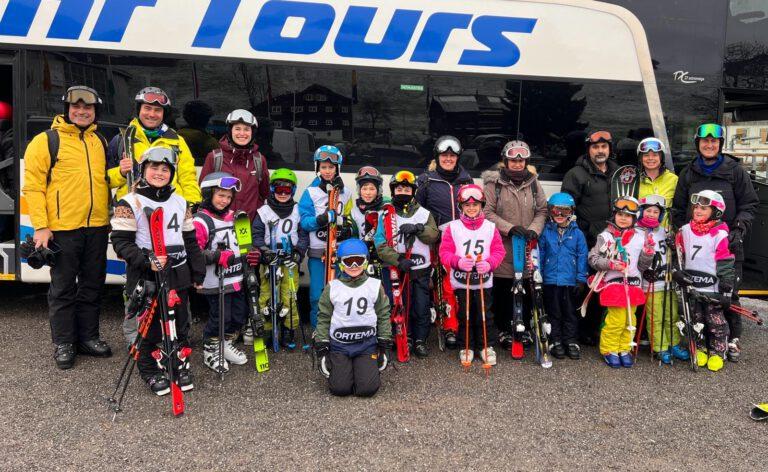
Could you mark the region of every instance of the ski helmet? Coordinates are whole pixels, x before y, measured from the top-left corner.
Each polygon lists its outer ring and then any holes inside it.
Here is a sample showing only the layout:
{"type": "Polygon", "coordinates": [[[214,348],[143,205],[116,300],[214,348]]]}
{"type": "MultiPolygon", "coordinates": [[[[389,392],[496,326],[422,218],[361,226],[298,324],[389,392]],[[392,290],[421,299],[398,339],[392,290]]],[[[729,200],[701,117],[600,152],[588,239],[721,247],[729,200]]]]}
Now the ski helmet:
{"type": "Polygon", "coordinates": [[[591,145],[603,142],[607,143],[609,146],[609,155],[613,155],[613,144],[612,137],[611,133],[605,130],[598,130],[588,134],[585,141],[586,142],[587,152],[591,145]]]}
{"type": "Polygon", "coordinates": [[[136,113],[138,114],[142,104],[148,104],[162,107],[164,111],[164,118],[169,111],[171,106],[171,102],[167,94],[162,89],[155,87],[145,87],[139,91],[135,97],[136,107],[136,113]]]}
{"type": "Polygon", "coordinates": [[[357,238],[351,238],[341,242],[338,247],[336,255],[337,254],[339,265],[343,269],[353,267],[362,267],[363,271],[367,268],[369,253],[366,243],[357,238]]]}
{"type": "Polygon", "coordinates": [[[636,153],[640,167],[642,168],[642,159],[643,155],[649,152],[656,152],[660,154],[660,169],[665,169],[665,161],[666,149],[664,143],[658,139],[653,137],[649,137],[642,140],[637,147],[636,153]]]}
{"type": "Polygon", "coordinates": [[[270,191],[272,194],[276,193],[276,189],[280,187],[279,182],[286,182],[291,184],[292,190],[291,196],[295,195],[297,188],[297,179],[296,175],[292,170],[285,168],[280,168],[271,173],[269,181],[270,181],[270,191]]]}
{"type": "Polygon", "coordinates": [[[379,171],[375,167],[371,166],[365,166],[360,168],[355,179],[358,187],[358,189],[365,183],[372,183],[376,186],[378,194],[381,195],[382,191],[383,180],[379,171]]]}
{"type": "Polygon", "coordinates": [[[697,152],[699,152],[699,143],[702,138],[712,137],[719,140],[719,151],[722,152],[725,140],[725,134],[724,129],[721,125],[714,123],[706,123],[708,124],[703,124],[697,127],[694,141],[697,152]]]}
{"type": "Polygon", "coordinates": [[[690,200],[693,205],[710,206],[713,210],[712,219],[721,219],[726,209],[725,201],[720,194],[712,190],[704,190],[692,195],[690,200]]]}
{"type": "Polygon", "coordinates": [[[408,186],[412,188],[414,193],[416,189],[416,178],[414,174],[410,171],[406,170],[401,170],[394,174],[393,175],[390,180],[389,185],[392,196],[395,194],[395,188],[398,186],[408,186]]]}
{"type": "Polygon", "coordinates": [[[551,207],[575,207],[575,202],[572,196],[565,192],[560,192],[552,195],[548,200],[547,204],[551,207]]]}
{"type": "Polygon", "coordinates": [[[81,85],[77,85],[68,88],[64,95],[62,97],[62,101],[64,104],[64,111],[65,121],[69,122],[69,106],[80,101],[81,101],[87,105],[94,105],[97,118],[103,102],[96,90],[86,86],[81,85]]]}
{"type": "Polygon", "coordinates": [[[172,149],[158,146],[156,147],[152,147],[146,150],[142,155],[140,161],[140,166],[141,178],[145,180],[145,168],[151,163],[163,163],[169,166],[171,175],[170,180],[172,183],[175,175],[177,160],[177,154],[172,149]]]}
{"type": "Polygon", "coordinates": [[[653,194],[642,198],[639,201],[640,205],[639,212],[639,216],[642,218],[643,213],[648,207],[655,206],[659,209],[660,213],[658,220],[663,221],[666,211],[666,199],[660,195],[653,194]]]}
{"type": "Polygon", "coordinates": [[[216,188],[231,190],[233,193],[233,200],[235,194],[241,190],[241,181],[228,172],[214,172],[204,177],[200,185],[202,197],[206,201],[210,201],[216,188]]]}
{"type": "Polygon", "coordinates": [[[483,208],[486,202],[484,193],[481,187],[475,184],[468,184],[460,187],[458,194],[458,205],[460,208],[463,204],[474,201],[472,202],[480,203],[483,208]]]}
{"type": "Polygon", "coordinates": [[[340,172],[340,169],[343,159],[341,152],[336,146],[330,145],[322,145],[315,152],[313,158],[315,165],[315,172],[318,174],[320,162],[329,161],[337,166],[337,172],[340,172]]]}
{"type": "Polygon", "coordinates": [[[501,156],[504,161],[509,160],[517,160],[521,159],[526,160],[532,155],[528,144],[523,141],[518,140],[514,140],[506,143],[501,152],[501,156]]]}
{"type": "Polygon", "coordinates": [[[637,199],[631,196],[623,196],[617,198],[614,202],[612,211],[612,215],[615,215],[617,213],[623,213],[632,216],[635,222],[639,217],[639,211],[640,205],[637,199]]]}
{"type": "Polygon", "coordinates": [[[433,153],[435,157],[436,157],[445,152],[450,151],[459,156],[462,154],[463,150],[461,143],[459,139],[453,136],[449,135],[445,135],[438,138],[435,142],[433,149],[433,153]]]}

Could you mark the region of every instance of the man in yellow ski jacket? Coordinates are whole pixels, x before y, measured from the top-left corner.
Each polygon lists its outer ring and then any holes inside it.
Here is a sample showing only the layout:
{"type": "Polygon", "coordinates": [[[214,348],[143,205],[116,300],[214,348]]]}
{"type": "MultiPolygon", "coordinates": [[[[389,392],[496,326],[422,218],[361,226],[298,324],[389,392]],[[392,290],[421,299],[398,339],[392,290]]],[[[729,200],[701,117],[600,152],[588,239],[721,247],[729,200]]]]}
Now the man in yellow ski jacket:
{"type": "Polygon", "coordinates": [[[199,188],[193,155],[183,138],[173,129],[168,127],[163,121],[170,107],[170,100],[163,90],[155,87],[146,87],[136,95],[137,117],[132,120],[123,134],[115,136],[110,143],[108,160],[111,164],[120,163],[109,169],[108,174],[111,184],[119,187],[116,194],[116,200],[128,193],[128,173],[133,169],[135,173],[139,159],[146,150],[152,147],[165,147],[174,150],[177,155],[177,168],[172,184],[176,191],[180,195],[190,204],[200,203],[202,197],[199,188]],[[130,141],[130,146],[126,152],[124,141],[130,141]]]}

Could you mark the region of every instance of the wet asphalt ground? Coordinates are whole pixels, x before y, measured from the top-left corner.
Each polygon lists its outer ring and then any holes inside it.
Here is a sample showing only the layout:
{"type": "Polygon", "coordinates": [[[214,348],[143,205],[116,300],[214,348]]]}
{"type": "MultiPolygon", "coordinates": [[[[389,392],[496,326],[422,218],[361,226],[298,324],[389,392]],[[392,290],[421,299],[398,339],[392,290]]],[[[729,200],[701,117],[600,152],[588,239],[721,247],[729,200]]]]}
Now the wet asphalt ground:
{"type": "MultiPolygon", "coordinates": [[[[251,364],[234,367],[221,384],[215,374],[203,366],[199,348],[194,354],[195,390],[186,394],[187,412],[182,418],[171,417],[169,397],[154,397],[134,375],[122,412],[114,421],[105,400],[124,361],[119,325],[121,309],[118,294],[113,288],[105,297],[102,333],[117,354],[109,359],[78,357],[74,370],[58,371],[53,364],[44,286],[0,287],[0,432],[0,470],[412,470],[719,470],[752,471],[767,470],[768,423],[754,423],[747,417],[751,402],[768,400],[766,376],[768,333],[765,328],[746,324],[741,363],[728,363],[721,373],[691,372],[686,363],[661,368],[642,351],[636,368],[613,370],[602,364],[595,348],[585,348],[581,361],[562,360],[546,371],[536,364],[528,352],[524,361],[514,361],[505,353],[487,379],[478,361],[465,373],[454,352],[439,353],[433,341],[431,356],[385,372],[381,391],[373,399],[333,398],[327,393],[324,379],[311,369],[309,357],[299,352],[270,354],[272,371],[258,375],[251,364]]],[[[750,301],[748,305],[768,311],[768,302],[750,301]]],[[[192,333],[199,343],[202,324],[195,324],[192,333]]]]}

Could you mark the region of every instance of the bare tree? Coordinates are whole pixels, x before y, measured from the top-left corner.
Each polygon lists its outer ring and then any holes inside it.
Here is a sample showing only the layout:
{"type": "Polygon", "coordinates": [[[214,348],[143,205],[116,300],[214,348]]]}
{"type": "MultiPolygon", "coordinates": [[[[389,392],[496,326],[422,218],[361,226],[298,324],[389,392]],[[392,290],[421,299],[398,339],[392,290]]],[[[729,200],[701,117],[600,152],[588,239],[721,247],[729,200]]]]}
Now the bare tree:
{"type": "Polygon", "coordinates": [[[249,110],[254,110],[256,106],[266,99],[266,85],[245,62],[234,65],[234,74],[237,79],[236,83],[239,90],[243,91],[247,95],[249,102],[249,110]]]}
{"type": "Polygon", "coordinates": [[[384,97],[369,97],[360,100],[360,105],[362,113],[367,116],[371,124],[371,129],[376,129],[377,122],[388,122],[392,114],[391,110],[388,103],[384,97]]]}

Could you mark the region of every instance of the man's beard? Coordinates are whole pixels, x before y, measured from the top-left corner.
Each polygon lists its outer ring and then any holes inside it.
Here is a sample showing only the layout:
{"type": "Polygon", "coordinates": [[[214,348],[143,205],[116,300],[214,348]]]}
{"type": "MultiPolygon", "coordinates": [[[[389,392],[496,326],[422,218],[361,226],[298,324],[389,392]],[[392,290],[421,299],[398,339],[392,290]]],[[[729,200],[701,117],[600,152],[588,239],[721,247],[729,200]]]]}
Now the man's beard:
{"type": "Polygon", "coordinates": [[[592,158],[593,162],[597,164],[601,164],[605,163],[608,159],[608,156],[603,154],[598,154],[593,157],[592,158]]]}

